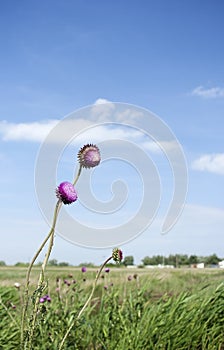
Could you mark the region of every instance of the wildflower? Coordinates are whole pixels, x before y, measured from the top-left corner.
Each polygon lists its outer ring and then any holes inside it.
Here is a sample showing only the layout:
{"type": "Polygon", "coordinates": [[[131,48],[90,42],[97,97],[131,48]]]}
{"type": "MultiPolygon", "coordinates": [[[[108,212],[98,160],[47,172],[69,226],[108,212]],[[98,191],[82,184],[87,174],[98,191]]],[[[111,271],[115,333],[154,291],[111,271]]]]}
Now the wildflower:
{"type": "Polygon", "coordinates": [[[132,280],[132,276],[130,274],[128,277],[128,281],[131,281],[132,280]]]}
{"type": "Polygon", "coordinates": [[[65,181],[60,184],[56,190],[56,194],[59,199],[65,204],[70,204],[76,201],[78,197],[75,189],[72,183],[65,181]]]}
{"type": "Polygon", "coordinates": [[[14,285],[15,288],[20,289],[21,284],[17,282],[15,282],[14,285]]]}
{"type": "Polygon", "coordinates": [[[45,295],[42,297],[40,297],[39,301],[40,303],[44,303],[46,301],[51,302],[51,299],[49,295],[45,295]]]}
{"type": "Polygon", "coordinates": [[[85,145],[79,150],[78,155],[78,160],[81,166],[85,168],[91,168],[97,166],[100,162],[101,158],[99,149],[96,145],[90,144],[86,144],[88,145],[85,145]]]}
{"type": "Polygon", "coordinates": [[[113,259],[116,263],[120,263],[122,261],[123,257],[123,255],[122,251],[118,248],[114,248],[112,253],[112,257],[113,259]]]}
{"type": "Polygon", "coordinates": [[[105,290],[108,290],[108,286],[106,284],[104,287],[105,290]]]}
{"type": "Polygon", "coordinates": [[[105,270],[105,273],[109,273],[110,271],[109,267],[108,269],[107,267],[105,270]]]}
{"type": "Polygon", "coordinates": [[[81,270],[84,274],[87,270],[87,269],[84,265],[81,269],[81,270]]]}

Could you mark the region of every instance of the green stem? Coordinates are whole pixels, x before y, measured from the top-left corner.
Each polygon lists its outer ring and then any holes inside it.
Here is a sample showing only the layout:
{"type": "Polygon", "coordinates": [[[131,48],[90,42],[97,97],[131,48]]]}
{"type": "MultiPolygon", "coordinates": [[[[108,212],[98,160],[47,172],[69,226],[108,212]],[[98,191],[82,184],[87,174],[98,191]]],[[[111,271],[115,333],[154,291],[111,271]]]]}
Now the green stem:
{"type": "MultiPolygon", "coordinates": [[[[21,350],[23,349],[24,337],[24,333],[25,319],[28,307],[29,299],[29,289],[30,277],[31,271],[35,262],[37,258],[41,252],[43,248],[51,236],[54,229],[53,227],[54,223],[53,222],[52,227],[47,236],[44,240],[34,256],[32,260],[29,265],[26,276],[25,289],[25,296],[24,294],[25,303],[23,307],[23,310],[21,322],[21,350]]],[[[54,215],[54,222],[56,218],[58,213],[57,214],[58,208],[58,203],[57,203],[55,208],[54,215]]]]}
{"type": "Polygon", "coordinates": [[[54,233],[57,220],[59,212],[61,208],[62,204],[61,200],[58,200],[58,201],[55,208],[54,217],[52,227],[50,233],[50,239],[49,246],[42,265],[41,270],[39,277],[38,285],[37,286],[35,299],[33,312],[32,316],[32,320],[28,344],[28,349],[32,349],[32,341],[33,339],[36,322],[37,315],[39,306],[39,300],[42,290],[41,286],[42,287],[44,280],[44,275],[46,267],[53,247],[54,239],[54,233]]]}
{"type": "Polygon", "coordinates": [[[19,326],[15,318],[16,317],[13,317],[11,313],[8,309],[7,307],[3,302],[1,296],[0,297],[0,305],[2,305],[2,306],[5,310],[11,319],[12,321],[17,327],[19,330],[19,326]]]}
{"type": "Polygon", "coordinates": [[[80,176],[82,170],[82,166],[80,164],[78,172],[73,182],[73,186],[75,186],[80,176]]]}
{"type": "Polygon", "coordinates": [[[62,340],[61,345],[60,343],[59,350],[61,350],[62,349],[65,342],[71,330],[74,326],[75,322],[79,319],[86,308],[91,300],[92,297],[94,293],[97,283],[98,280],[103,269],[106,265],[112,258],[112,256],[110,256],[101,266],[95,278],[91,293],[90,294],[88,298],[83,306],[79,312],[77,318],[72,320],[71,324],[67,330],[63,339],[62,340]]]}
{"type": "MultiPolygon", "coordinates": [[[[32,342],[38,309],[40,293],[41,287],[43,283],[44,279],[44,273],[52,250],[54,239],[54,233],[57,220],[59,212],[61,208],[62,204],[60,198],[57,202],[55,207],[53,221],[51,229],[39,248],[29,265],[26,276],[25,289],[24,295],[25,303],[23,307],[22,315],[21,320],[21,331],[20,346],[21,350],[25,349],[24,348],[24,342],[25,322],[29,301],[29,289],[30,277],[33,266],[37,258],[41,252],[48,240],[50,239],[49,247],[42,266],[37,287],[32,319],[31,331],[29,339],[29,349],[31,349],[32,342]]],[[[81,174],[82,167],[80,164],[78,172],[73,182],[74,187],[81,174]]]]}

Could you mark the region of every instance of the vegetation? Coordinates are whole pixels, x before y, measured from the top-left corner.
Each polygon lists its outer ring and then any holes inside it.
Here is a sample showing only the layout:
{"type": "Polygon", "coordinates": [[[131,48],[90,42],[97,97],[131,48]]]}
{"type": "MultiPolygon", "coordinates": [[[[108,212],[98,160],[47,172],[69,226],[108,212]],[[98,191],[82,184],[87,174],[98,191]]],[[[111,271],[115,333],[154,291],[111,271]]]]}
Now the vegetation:
{"type": "Polygon", "coordinates": [[[217,265],[219,261],[223,260],[220,258],[215,254],[205,257],[201,256],[193,255],[188,256],[187,254],[177,254],[173,255],[171,254],[167,257],[165,257],[161,255],[156,255],[151,257],[147,256],[142,259],[143,266],[144,265],[156,265],[161,264],[168,265],[172,265],[176,267],[187,266],[191,266],[189,265],[200,263],[204,263],[209,266],[210,265],[217,265]]]}
{"type": "MultiPolygon", "coordinates": [[[[113,268],[103,271],[92,300],[80,319],[77,321],[67,339],[63,349],[91,350],[98,349],[116,350],[149,349],[184,350],[189,349],[200,350],[218,350],[224,349],[224,291],[223,276],[224,272],[220,269],[154,269],[132,269],[120,268],[113,268]]],[[[80,268],[56,266],[49,266],[47,271],[48,287],[43,292],[40,311],[33,341],[33,349],[58,349],[60,342],[71,322],[74,315],[78,313],[89,295],[97,268],[88,268],[84,274],[80,268]]],[[[0,267],[0,349],[10,350],[19,349],[21,306],[23,302],[23,292],[26,268],[20,267],[0,267]]],[[[35,281],[38,275],[39,269],[34,267],[31,280],[31,289],[35,289],[35,281]]]]}

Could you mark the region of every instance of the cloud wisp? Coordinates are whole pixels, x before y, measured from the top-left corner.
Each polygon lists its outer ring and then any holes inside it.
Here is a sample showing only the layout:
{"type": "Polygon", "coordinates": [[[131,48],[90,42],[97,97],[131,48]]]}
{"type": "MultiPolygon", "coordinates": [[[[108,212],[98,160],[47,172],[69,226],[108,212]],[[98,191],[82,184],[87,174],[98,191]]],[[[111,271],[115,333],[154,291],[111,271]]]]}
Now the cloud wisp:
{"type": "Polygon", "coordinates": [[[60,120],[48,120],[46,121],[39,122],[23,123],[9,123],[6,121],[1,121],[0,124],[0,134],[2,134],[2,140],[5,141],[25,141],[38,142],[42,142],[49,133],[58,122],[60,120]]]}
{"type": "Polygon", "coordinates": [[[224,153],[220,153],[216,154],[207,154],[203,155],[194,161],[193,160],[192,167],[194,170],[205,171],[221,175],[224,175],[224,153]]]}
{"type": "Polygon", "coordinates": [[[198,86],[193,90],[191,94],[194,96],[196,96],[208,99],[220,98],[224,98],[224,88],[219,87],[215,87],[209,88],[207,89],[202,86],[198,86]]]}

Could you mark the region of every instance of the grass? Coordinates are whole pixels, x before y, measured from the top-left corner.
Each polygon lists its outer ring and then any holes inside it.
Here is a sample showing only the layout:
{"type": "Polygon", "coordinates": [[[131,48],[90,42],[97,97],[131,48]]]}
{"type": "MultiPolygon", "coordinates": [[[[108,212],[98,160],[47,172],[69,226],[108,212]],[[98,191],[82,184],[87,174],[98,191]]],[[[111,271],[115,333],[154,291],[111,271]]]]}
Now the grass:
{"type": "MultiPolygon", "coordinates": [[[[98,284],[91,302],[79,321],[75,325],[66,341],[64,349],[79,350],[93,350],[97,349],[108,350],[130,350],[134,349],[155,350],[190,350],[224,350],[224,271],[217,269],[157,269],[153,270],[139,269],[112,268],[109,274],[104,273],[98,284]]],[[[43,292],[50,295],[52,301],[41,304],[33,345],[33,349],[54,350],[58,349],[60,342],[73,319],[88,298],[97,269],[88,269],[86,273],[81,273],[80,268],[66,267],[47,268],[48,288],[43,292]]],[[[0,272],[0,293],[1,297],[0,310],[0,350],[12,350],[19,349],[19,328],[26,268],[16,267],[1,267],[0,272]],[[15,281],[21,284],[20,290],[14,287],[15,281]]],[[[35,267],[32,273],[31,284],[33,290],[40,270],[35,267]]]]}

